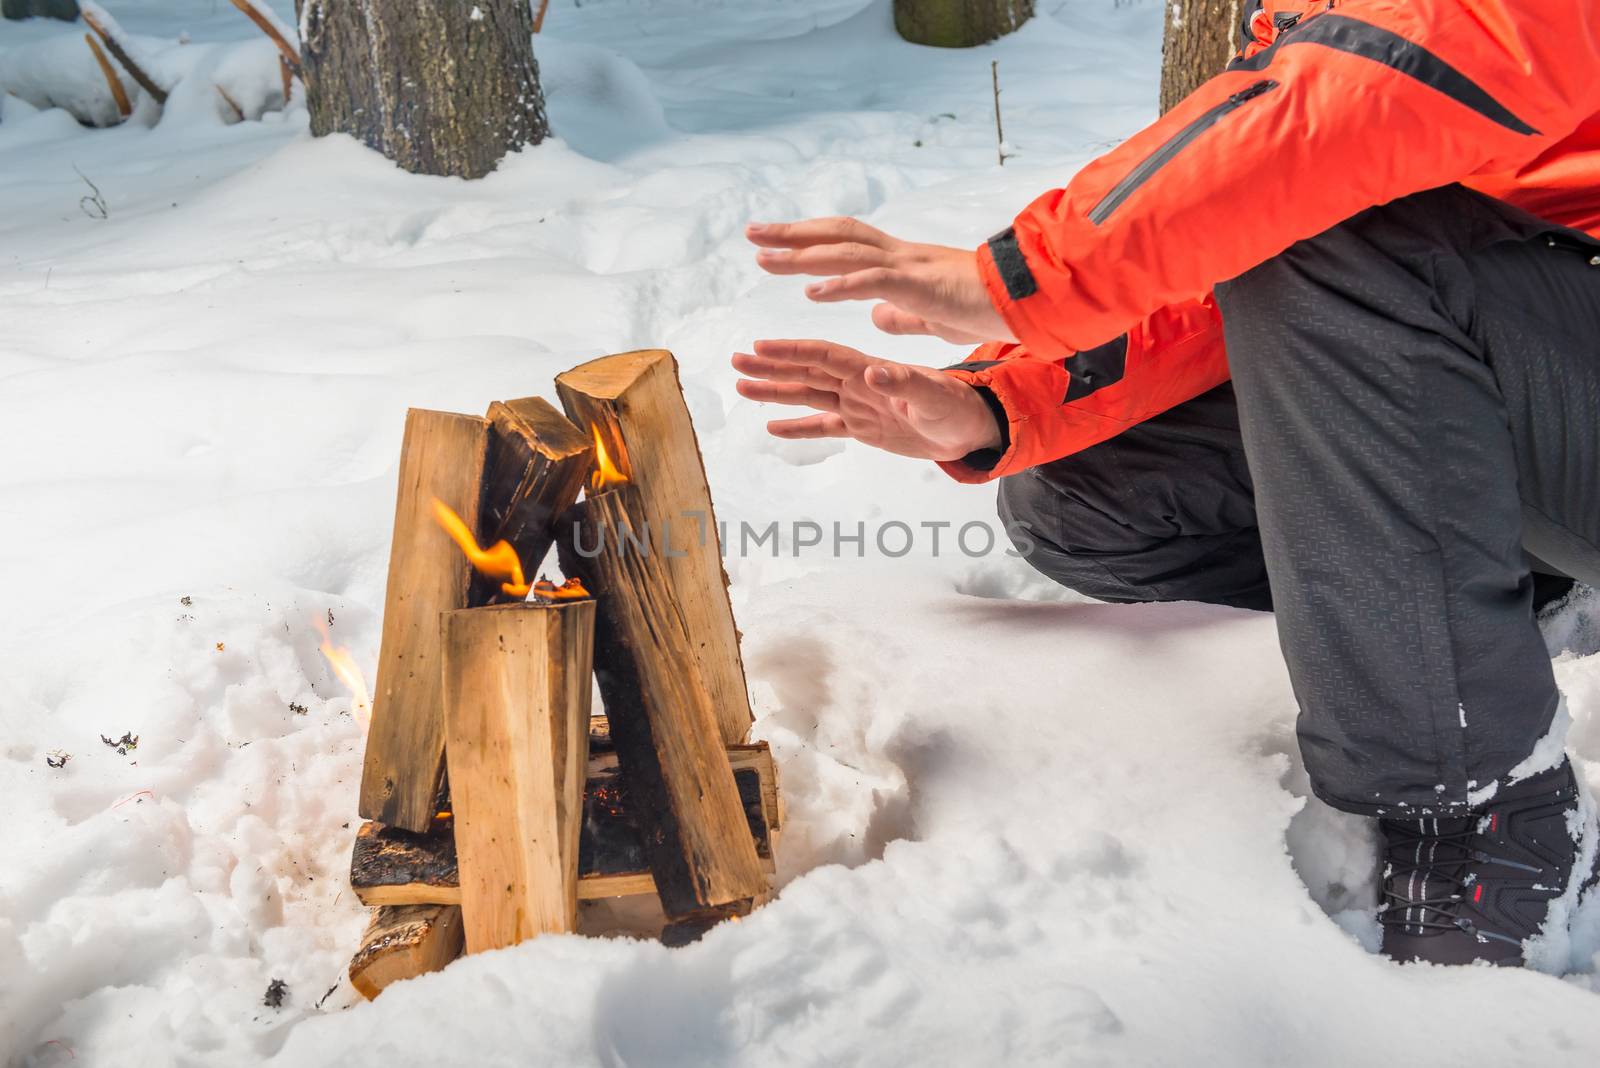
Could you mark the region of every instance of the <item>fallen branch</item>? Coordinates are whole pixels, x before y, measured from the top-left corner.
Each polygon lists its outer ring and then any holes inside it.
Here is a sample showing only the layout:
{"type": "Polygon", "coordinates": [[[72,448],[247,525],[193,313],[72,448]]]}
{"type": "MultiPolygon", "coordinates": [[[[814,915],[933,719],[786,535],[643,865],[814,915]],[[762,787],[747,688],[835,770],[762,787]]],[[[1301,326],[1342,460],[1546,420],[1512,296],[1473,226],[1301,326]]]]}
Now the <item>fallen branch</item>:
{"type": "Polygon", "coordinates": [[[997,61],[991,60],[991,67],[995,118],[997,137],[997,154],[999,166],[1003,166],[1008,157],[1004,150],[1004,138],[1001,118],[1000,91],[998,83],[998,68],[997,61]]]}
{"type": "Polygon", "coordinates": [[[302,61],[297,49],[290,43],[273,20],[254,5],[253,0],[231,0],[234,6],[247,16],[264,33],[273,41],[296,76],[304,77],[302,61]]]}
{"type": "Polygon", "coordinates": [[[236,122],[241,122],[245,121],[245,115],[241,107],[229,93],[220,85],[215,86],[217,91],[236,117],[236,122]]]}
{"type": "Polygon", "coordinates": [[[287,58],[280,54],[279,60],[284,106],[287,107],[291,98],[294,73],[290,66],[287,58]]]}
{"type": "Polygon", "coordinates": [[[548,8],[549,0],[540,0],[534,17],[533,28],[533,34],[539,34],[548,8]]]}
{"type": "Polygon", "coordinates": [[[119,28],[113,19],[96,4],[84,3],[81,7],[81,16],[86,25],[100,38],[106,49],[157,104],[165,106],[168,95],[131,55],[118,36],[119,28]]]}
{"type": "Polygon", "coordinates": [[[84,37],[98,64],[115,101],[120,117],[125,120],[133,111],[126,91],[94,36],[86,33],[84,37]]]}

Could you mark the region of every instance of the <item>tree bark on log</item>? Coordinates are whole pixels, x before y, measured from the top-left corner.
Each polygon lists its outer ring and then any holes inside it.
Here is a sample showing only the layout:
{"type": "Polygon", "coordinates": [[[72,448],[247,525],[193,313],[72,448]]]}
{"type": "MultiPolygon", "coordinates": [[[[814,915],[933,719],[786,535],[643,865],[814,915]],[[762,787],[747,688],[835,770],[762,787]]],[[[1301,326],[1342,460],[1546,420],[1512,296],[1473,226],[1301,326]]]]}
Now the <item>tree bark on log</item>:
{"type": "Polygon", "coordinates": [[[1209,79],[1221,72],[1236,52],[1236,37],[1242,14],[1241,0],[1183,0],[1166,4],[1160,101],[1160,110],[1165,113],[1209,79]]]}
{"type": "Polygon", "coordinates": [[[895,28],[902,38],[914,44],[951,48],[971,47],[989,42],[1015,30],[1034,15],[1034,0],[894,0],[893,9],[895,28]]]}
{"type": "Polygon", "coordinates": [[[380,908],[375,912],[359,948],[348,968],[353,987],[370,1001],[391,983],[441,969],[460,955],[463,945],[462,915],[459,906],[411,905],[380,908]]]}
{"type": "Polygon", "coordinates": [[[491,172],[506,154],[541,142],[549,133],[533,50],[531,14],[526,0],[365,0],[361,3],[337,3],[332,0],[297,0],[307,101],[314,136],[348,132],[410,172],[476,178],[491,172]]]}
{"type": "Polygon", "coordinates": [[[655,561],[670,582],[671,597],[682,615],[697,672],[725,745],[743,743],[753,720],[710,492],[692,421],[684,399],[674,357],[666,350],[643,350],[598,358],[557,376],[556,387],[566,414],[587,434],[596,436],[639,497],[637,517],[646,525],[655,561]]]}
{"type": "Polygon", "coordinates": [[[701,684],[681,605],[661,559],[652,549],[635,486],[623,484],[589,498],[570,512],[558,544],[563,572],[580,577],[599,603],[596,631],[595,674],[607,709],[610,731],[627,783],[627,805],[639,822],[652,875],[665,912],[673,917],[709,912],[740,913],[768,892],[768,882],[755,851],[736,784],[705,687],[701,684]]]}

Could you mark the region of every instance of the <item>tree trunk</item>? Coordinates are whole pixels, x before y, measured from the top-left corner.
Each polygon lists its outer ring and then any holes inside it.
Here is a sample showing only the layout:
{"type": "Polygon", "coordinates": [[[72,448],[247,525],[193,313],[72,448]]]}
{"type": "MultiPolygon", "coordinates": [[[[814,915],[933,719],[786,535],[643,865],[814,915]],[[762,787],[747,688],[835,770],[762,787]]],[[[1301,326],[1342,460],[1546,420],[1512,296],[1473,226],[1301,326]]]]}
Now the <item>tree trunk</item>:
{"type": "Polygon", "coordinates": [[[1236,51],[1236,36],[1242,13],[1241,0],[1170,0],[1166,6],[1160,103],[1161,112],[1166,112],[1206,81],[1222,71],[1236,51]]]}
{"type": "Polygon", "coordinates": [[[1034,14],[1034,0],[894,0],[893,9],[895,28],[902,38],[911,43],[941,47],[969,47],[986,43],[1017,29],[1034,14]]]}
{"type": "Polygon", "coordinates": [[[549,130],[531,42],[532,22],[526,0],[367,0],[361,3],[326,0],[297,0],[312,134],[350,133],[411,172],[474,178],[488,174],[508,152],[542,141],[549,130]]]}

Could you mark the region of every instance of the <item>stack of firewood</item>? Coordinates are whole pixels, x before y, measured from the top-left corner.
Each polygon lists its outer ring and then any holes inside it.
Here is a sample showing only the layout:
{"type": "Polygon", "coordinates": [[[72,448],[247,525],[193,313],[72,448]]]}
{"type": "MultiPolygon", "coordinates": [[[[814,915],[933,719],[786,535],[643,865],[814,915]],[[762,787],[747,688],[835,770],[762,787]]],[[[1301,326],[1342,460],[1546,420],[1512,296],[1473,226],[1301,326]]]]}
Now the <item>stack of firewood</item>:
{"type": "Polygon", "coordinates": [[[555,380],[566,416],[540,398],[493,403],[484,418],[413,409],[405,430],[376,692],[366,750],[351,882],[361,901],[378,909],[349,971],[356,989],[371,998],[388,983],[444,966],[460,953],[506,946],[546,932],[657,933],[669,943],[690,940],[721,919],[745,913],[769,897],[782,810],[768,747],[745,742],[752,718],[704,470],[671,353],[653,350],[606,357],[575,368],[555,380]],[[567,585],[526,581],[555,544],[567,585]],[[607,715],[591,716],[592,679],[597,680],[607,715]],[[469,517],[454,538],[435,518],[469,517]]]}

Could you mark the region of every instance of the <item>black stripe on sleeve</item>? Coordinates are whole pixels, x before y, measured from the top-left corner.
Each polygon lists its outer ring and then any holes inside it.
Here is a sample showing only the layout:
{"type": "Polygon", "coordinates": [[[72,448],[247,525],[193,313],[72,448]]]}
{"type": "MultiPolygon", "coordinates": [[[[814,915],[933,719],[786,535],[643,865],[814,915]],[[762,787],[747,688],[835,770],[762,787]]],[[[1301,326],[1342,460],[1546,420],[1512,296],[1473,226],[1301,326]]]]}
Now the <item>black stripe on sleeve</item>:
{"type": "Polygon", "coordinates": [[[1061,364],[1069,376],[1070,382],[1062,403],[1070,403],[1084,398],[1101,389],[1121,381],[1125,375],[1128,338],[1125,334],[1109,342],[1065,358],[1061,364]]]}
{"type": "Polygon", "coordinates": [[[989,239],[988,246],[1008,294],[1013,301],[1019,301],[1038,293],[1037,283],[1020,249],[1013,228],[1008,228],[989,239]]]}
{"type": "Polygon", "coordinates": [[[1540,133],[1501,104],[1479,85],[1437,55],[1393,32],[1348,16],[1329,13],[1304,20],[1297,26],[1282,33],[1272,46],[1247,59],[1238,59],[1229,64],[1228,70],[1260,71],[1268,67],[1278,49],[1301,44],[1317,44],[1378,62],[1438,91],[1494,122],[1519,134],[1533,136],[1540,133]]]}

